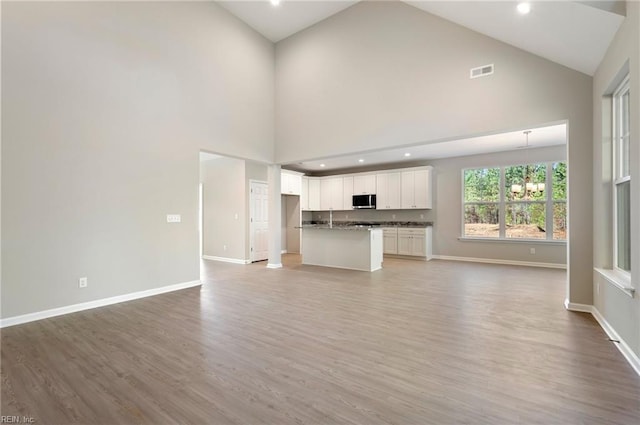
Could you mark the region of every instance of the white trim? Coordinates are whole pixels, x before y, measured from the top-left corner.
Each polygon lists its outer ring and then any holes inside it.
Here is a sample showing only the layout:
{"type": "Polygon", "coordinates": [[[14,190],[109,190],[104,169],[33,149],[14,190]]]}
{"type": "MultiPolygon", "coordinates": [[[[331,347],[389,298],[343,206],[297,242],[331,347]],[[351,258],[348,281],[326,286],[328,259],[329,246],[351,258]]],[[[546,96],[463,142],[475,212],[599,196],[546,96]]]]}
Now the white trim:
{"type": "Polygon", "coordinates": [[[494,264],[513,265],[520,266],[537,267],[561,269],[566,269],[566,264],[550,263],[535,262],[519,261],[496,259],[480,258],[466,257],[448,256],[442,255],[433,255],[432,259],[452,261],[459,261],[483,263],[494,264]]]}
{"type": "Polygon", "coordinates": [[[573,303],[569,302],[569,300],[565,298],[564,304],[565,308],[570,311],[588,313],[592,313],[593,307],[592,305],[573,303]]]}
{"type": "Polygon", "coordinates": [[[613,343],[622,354],[638,375],[640,375],[640,358],[619,335],[611,325],[606,320],[595,306],[583,304],[570,303],[567,298],[564,303],[565,307],[570,311],[589,313],[594,317],[600,326],[611,340],[618,341],[613,343]]]}
{"type": "Polygon", "coordinates": [[[287,254],[288,253],[286,249],[282,249],[284,250],[281,250],[281,254],[287,254]]]}
{"type": "Polygon", "coordinates": [[[627,295],[632,298],[634,298],[635,288],[631,286],[631,281],[630,276],[622,272],[617,269],[610,269],[594,268],[594,270],[606,280],[614,286],[622,291],[627,295]]]}
{"type": "Polygon", "coordinates": [[[157,295],[203,285],[200,280],[190,281],[131,293],[67,306],[6,318],[0,320],[0,328],[12,326],[44,319],[105,306],[157,295]]]}
{"type": "Polygon", "coordinates": [[[496,238],[480,237],[462,236],[457,239],[462,242],[490,242],[494,243],[496,242],[519,243],[527,243],[525,244],[537,243],[545,245],[566,245],[568,240],[552,239],[535,239],[513,238],[496,238]]]}
{"type": "Polygon", "coordinates": [[[272,264],[273,263],[268,263],[266,267],[269,269],[278,269],[283,267],[282,263],[272,264]]]}
{"type": "Polygon", "coordinates": [[[210,260],[223,262],[246,265],[251,263],[251,260],[222,257],[214,256],[204,255],[203,254],[202,259],[206,260],[210,260]]]}
{"type": "Polygon", "coordinates": [[[597,309],[594,305],[591,313],[603,329],[610,339],[615,340],[620,342],[614,342],[614,344],[623,355],[638,375],[640,375],[640,358],[618,334],[597,309]]]}

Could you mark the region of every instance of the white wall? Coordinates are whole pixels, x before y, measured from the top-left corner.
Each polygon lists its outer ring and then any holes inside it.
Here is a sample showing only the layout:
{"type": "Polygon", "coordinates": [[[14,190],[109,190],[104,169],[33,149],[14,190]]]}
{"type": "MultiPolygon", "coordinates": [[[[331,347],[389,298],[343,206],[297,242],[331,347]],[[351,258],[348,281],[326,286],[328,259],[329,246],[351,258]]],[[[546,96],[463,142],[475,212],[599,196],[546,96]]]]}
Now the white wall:
{"type": "MultiPolygon", "coordinates": [[[[632,193],[631,200],[631,227],[631,279],[637,291],[640,291],[640,223],[637,219],[640,215],[640,199],[637,188],[640,178],[640,3],[633,1],[627,3],[627,17],[608,50],[594,77],[593,102],[594,137],[593,142],[594,192],[593,215],[594,250],[593,255],[595,268],[611,268],[613,263],[612,252],[612,216],[611,155],[610,100],[609,97],[627,63],[630,77],[631,109],[631,137],[630,141],[632,193]]],[[[640,357],[640,297],[631,298],[606,280],[598,273],[594,271],[592,280],[594,288],[594,305],[607,321],[636,354],[640,357]]]]}
{"type": "Polygon", "coordinates": [[[246,195],[245,174],[245,161],[231,158],[220,158],[201,162],[201,179],[203,186],[203,256],[219,257],[244,261],[250,258],[246,255],[247,225],[248,220],[247,209],[248,199],[246,195]]]}
{"type": "MultiPolygon", "coordinates": [[[[400,2],[362,2],[278,43],[276,47],[276,126],[277,132],[276,161],[285,163],[385,148],[524,128],[567,120],[569,129],[568,159],[570,168],[569,221],[572,229],[592,228],[592,81],[590,77],[474,32],[400,2]],[[469,80],[469,68],[494,63],[496,72],[491,77],[469,80]]],[[[573,302],[590,304],[592,300],[591,272],[592,232],[577,231],[570,233],[571,245],[569,256],[569,299],[573,302]]]]}
{"type": "Polygon", "coordinates": [[[198,153],[200,149],[270,162],[273,158],[274,46],[213,2],[2,2],[2,318],[199,279],[198,278],[198,153]],[[166,214],[182,214],[181,224],[166,224],[166,214]],[[90,286],[79,291],[77,278],[87,275],[90,286]]]}

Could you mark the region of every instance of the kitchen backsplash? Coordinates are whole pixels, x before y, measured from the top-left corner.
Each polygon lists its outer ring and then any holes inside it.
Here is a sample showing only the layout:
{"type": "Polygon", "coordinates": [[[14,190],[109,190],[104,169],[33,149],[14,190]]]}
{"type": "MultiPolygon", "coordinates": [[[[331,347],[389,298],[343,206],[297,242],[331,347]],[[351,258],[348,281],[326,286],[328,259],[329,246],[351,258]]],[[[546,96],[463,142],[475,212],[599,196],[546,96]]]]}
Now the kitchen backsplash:
{"type": "MultiPolygon", "coordinates": [[[[365,221],[369,222],[386,221],[407,221],[415,222],[428,221],[433,222],[435,217],[433,210],[352,210],[348,211],[333,211],[333,221],[365,221]]],[[[329,211],[302,211],[302,221],[325,221],[329,219],[329,211]]]]}

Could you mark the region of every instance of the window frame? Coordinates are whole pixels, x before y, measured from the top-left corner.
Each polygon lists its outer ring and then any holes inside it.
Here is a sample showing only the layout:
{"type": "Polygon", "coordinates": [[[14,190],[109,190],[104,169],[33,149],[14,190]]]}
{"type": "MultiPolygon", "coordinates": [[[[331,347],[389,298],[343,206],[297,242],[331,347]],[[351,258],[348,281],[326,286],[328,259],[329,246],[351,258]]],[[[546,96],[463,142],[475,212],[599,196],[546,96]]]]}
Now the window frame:
{"type": "Polygon", "coordinates": [[[612,251],[613,255],[612,260],[612,266],[613,270],[630,280],[631,270],[626,270],[618,266],[618,258],[619,254],[618,249],[618,187],[628,182],[631,185],[630,171],[628,165],[626,174],[622,173],[621,168],[624,160],[630,160],[629,156],[629,152],[623,152],[623,143],[620,141],[626,137],[628,146],[630,142],[630,101],[625,109],[623,100],[625,94],[630,94],[630,78],[628,74],[617,87],[612,94],[612,163],[612,173],[611,186],[613,202],[612,203],[612,226],[613,242],[612,251]],[[625,112],[627,116],[627,121],[629,128],[627,134],[621,134],[623,125],[623,121],[625,112]]]}
{"type": "Polygon", "coordinates": [[[565,244],[568,239],[554,239],[554,228],[555,222],[553,218],[554,209],[554,205],[558,203],[564,203],[566,212],[568,207],[567,199],[553,199],[553,165],[557,163],[565,163],[568,161],[559,159],[557,160],[548,160],[498,166],[484,166],[461,169],[461,190],[462,194],[461,199],[462,208],[461,225],[461,240],[497,241],[504,242],[518,242],[556,244],[560,243],[565,244]],[[515,238],[506,236],[506,212],[507,206],[518,204],[545,204],[545,228],[549,229],[549,222],[551,225],[551,232],[545,231],[545,238],[515,238]],[[546,168],[545,181],[545,199],[521,200],[515,201],[507,199],[506,189],[506,169],[511,167],[544,164],[546,168]],[[499,192],[498,201],[466,201],[466,188],[465,173],[470,170],[479,170],[482,169],[499,169],[500,174],[499,181],[499,192]],[[465,223],[466,209],[467,205],[496,205],[498,209],[499,219],[499,237],[481,236],[483,237],[466,235],[465,223]]]}

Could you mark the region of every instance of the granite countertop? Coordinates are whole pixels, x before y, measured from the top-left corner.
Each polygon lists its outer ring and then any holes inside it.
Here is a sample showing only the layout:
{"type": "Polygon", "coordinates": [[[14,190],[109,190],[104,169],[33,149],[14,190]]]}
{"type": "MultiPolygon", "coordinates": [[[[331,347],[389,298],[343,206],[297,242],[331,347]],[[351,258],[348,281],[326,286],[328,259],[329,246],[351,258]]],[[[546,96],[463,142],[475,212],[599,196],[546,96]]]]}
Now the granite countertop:
{"type": "Polygon", "coordinates": [[[333,227],[329,227],[328,221],[303,221],[301,228],[327,228],[347,230],[359,230],[373,228],[392,227],[423,228],[433,226],[433,222],[428,222],[424,221],[418,222],[384,221],[379,222],[345,221],[341,221],[333,222],[333,227]]]}
{"type": "Polygon", "coordinates": [[[301,226],[295,228],[307,229],[305,228],[322,229],[331,230],[354,231],[368,231],[377,229],[381,229],[381,226],[363,225],[336,225],[335,222],[333,226],[329,226],[329,224],[304,224],[301,226]]]}

